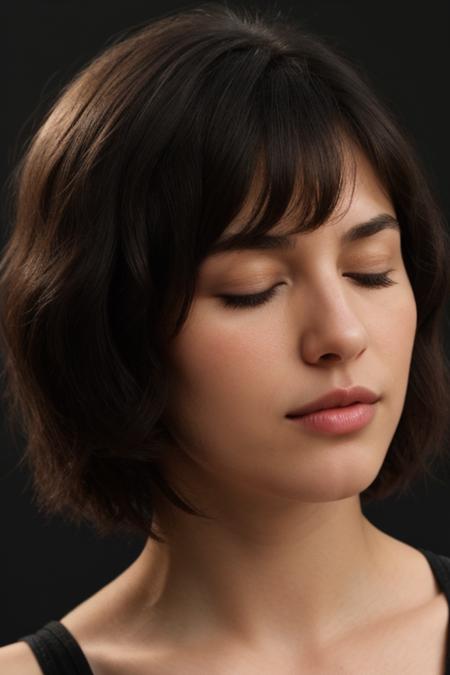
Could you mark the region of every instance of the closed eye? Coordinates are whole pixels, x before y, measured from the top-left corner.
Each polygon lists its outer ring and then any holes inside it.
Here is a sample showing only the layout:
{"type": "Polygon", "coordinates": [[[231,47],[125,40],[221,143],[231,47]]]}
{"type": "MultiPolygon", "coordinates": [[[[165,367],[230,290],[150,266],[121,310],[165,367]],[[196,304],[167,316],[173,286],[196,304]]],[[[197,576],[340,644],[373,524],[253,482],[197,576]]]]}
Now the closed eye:
{"type": "MultiPolygon", "coordinates": [[[[246,295],[220,295],[224,306],[234,308],[248,308],[262,305],[268,302],[277,292],[277,288],[285,283],[283,281],[267,290],[256,294],[246,295]]],[[[383,288],[388,287],[397,283],[387,275],[394,270],[389,270],[382,273],[365,274],[359,273],[345,275],[355,280],[358,285],[370,288],[383,288]]]]}

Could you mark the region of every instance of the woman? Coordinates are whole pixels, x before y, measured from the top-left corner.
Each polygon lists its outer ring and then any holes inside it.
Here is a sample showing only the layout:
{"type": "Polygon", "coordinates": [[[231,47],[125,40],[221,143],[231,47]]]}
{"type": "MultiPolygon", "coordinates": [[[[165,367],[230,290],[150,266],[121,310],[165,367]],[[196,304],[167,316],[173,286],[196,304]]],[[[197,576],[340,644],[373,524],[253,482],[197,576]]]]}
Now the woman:
{"type": "Polygon", "coordinates": [[[66,87],[29,145],[18,171],[15,223],[1,263],[2,331],[10,419],[20,419],[27,432],[27,454],[41,506],[95,523],[101,532],[126,528],[148,537],[141,555],[124,573],[62,618],[0,649],[1,673],[94,673],[98,675],[165,673],[426,673],[450,672],[446,640],[450,587],[445,581],[450,559],[400,542],[369,523],[360,504],[404,491],[445,449],[450,403],[449,373],[443,343],[442,319],[449,296],[449,241],[444,221],[409,142],[354,66],[320,40],[280,19],[212,4],[155,20],[109,47],[66,87]]]}

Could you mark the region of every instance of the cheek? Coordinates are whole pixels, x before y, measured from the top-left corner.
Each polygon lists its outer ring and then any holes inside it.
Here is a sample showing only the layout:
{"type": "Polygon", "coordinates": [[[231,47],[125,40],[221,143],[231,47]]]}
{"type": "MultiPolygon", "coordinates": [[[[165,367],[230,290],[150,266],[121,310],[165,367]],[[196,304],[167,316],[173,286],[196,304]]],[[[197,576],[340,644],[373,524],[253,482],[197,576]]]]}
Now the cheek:
{"type": "Polygon", "coordinates": [[[374,314],[374,321],[372,329],[376,341],[382,348],[386,360],[395,366],[394,370],[398,373],[400,368],[409,368],[415,338],[417,323],[417,308],[414,295],[411,286],[408,284],[400,288],[398,294],[393,294],[383,307],[381,317],[378,313],[374,314]]]}
{"type": "Polygon", "coordinates": [[[261,321],[243,322],[242,317],[237,317],[231,321],[222,322],[219,329],[216,321],[200,319],[191,322],[178,337],[171,353],[172,376],[166,418],[179,443],[194,463],[224,475],[229,471],[230,464],[235,467],[247,463],[241,449],[246,446],[250,457],[260,452],[262,447],[267,446],[275,411],[280,408],[279,395],[276,384],[279,380],[274,371],[280,361],[280,346],[275,337],[269,339],[266,331],[261,331],[261,321]]]}
{"type": "Polygon", "coordinates": [[[396,297],[392,296],[392,302],[383,309],[383,316],[378,316],[378,324],[373,326],[374,342],[376,351],[375,362],[379,364],[379,372],[385,374],[383,382],[387,399],[385,410],[389,418],[386,418],[387,428],[392,428],[392,433],[394,432],[403,410],[408,386],[412,355],[417,327],[417,309],[415,299],[410,285],[396,297]]]}
{"type": "Polygon", "coordinates": [[[267,392],[267,386],[273,379],[273,365],[280,360],[280,350],[284,349],[280,342],[280,336],[271,335],[269,331],[261,332],[261,321],[252,321],[244,322],[237,314],[235,321],[225,322],[219,328],[216,322],[198,319],[186,325],[186,329],[179,337],[171,355],[173,377],[172,400],[177,406],[202,406],[203,410],[221,410],[225,415],[227,410],[241,407],[241,401],[250,401],[264,385],[267,392]]]}

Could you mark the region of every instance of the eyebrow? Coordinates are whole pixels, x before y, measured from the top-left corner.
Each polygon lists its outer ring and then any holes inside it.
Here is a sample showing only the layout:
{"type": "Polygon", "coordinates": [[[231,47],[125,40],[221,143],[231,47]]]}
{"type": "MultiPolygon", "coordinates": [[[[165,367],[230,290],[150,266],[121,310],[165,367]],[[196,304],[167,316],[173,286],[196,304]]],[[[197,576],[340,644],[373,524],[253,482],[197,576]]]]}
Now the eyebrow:
{"type": "MultiPolygon", "coordinates": [[[[275,235],[263,234],[249,242],[240,242],[235,238],[231,238],[220,240],[214,244],[210,252],[210,255],[221,252],[235,251],[240,250],[268,250],[291,249],[295,249],[295,242],[291,237],[293,235],[275,235]]],[[[358,240],[372,236],[385,229],[391,229],[400,232],[400,227],[396,218],[386,212],[375,216],[367,221],[354,225],[342,234],[340,241],[341,245],[345,245],[358,240]]]]}

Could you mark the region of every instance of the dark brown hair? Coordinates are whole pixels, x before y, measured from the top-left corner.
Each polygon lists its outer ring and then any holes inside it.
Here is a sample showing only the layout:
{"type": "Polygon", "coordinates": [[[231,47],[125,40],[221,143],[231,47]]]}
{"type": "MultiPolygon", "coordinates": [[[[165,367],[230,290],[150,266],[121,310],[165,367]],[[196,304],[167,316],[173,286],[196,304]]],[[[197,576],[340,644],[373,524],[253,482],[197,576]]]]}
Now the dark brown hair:
{"type": "Polygon", "coordinates": [[[366,76],[334,47],[288,20],[255,10],[212,4],[168,15],[135,28],[112,43],[65,87],[26,146],[14,174],[12,228],[2,256],[0,286],[4,389],[9,419],[24,431],[38,505],[46,512],[65,512],[75,521],[88,520],[102,533],[122,527],[162,540],[153,528],[157,489],[186,512],[198,513],[165,479],[157,464],[171,434],[161,421],[168,397],[166,349],[185,321],[193,298],[198,267],[232,219],[240,212],[261,161],[260,193],[252,217],[236,238],[253,239],[273,227],[285,212],[297,184],[301,184],[297,232],[312,231],[327,220],[337,203],[343,183],[343,148],[349,139],[365,153],[391,200],[401,227],[402,254],[417,304],[418,321],[404,410],[382,467],[374,482],[360,495],[365,502],[402,491],[444,454],[450,408],[450,380],[443,339],[444,310],[449,298],[449,240],[446,225],[412,145],[393,116],[373,92],[366,76]]]}

